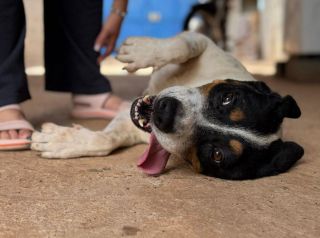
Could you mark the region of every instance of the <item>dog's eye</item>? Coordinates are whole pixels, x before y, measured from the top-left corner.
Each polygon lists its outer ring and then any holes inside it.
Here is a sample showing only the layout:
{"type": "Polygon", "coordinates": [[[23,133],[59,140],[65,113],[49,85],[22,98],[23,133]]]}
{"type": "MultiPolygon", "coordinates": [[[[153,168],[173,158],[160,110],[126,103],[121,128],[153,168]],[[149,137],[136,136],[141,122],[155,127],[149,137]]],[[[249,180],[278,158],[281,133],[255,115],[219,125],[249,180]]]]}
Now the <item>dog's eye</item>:
{"type": "Polygon", "coordinates": [[[223,159],[223,153],[220,149],[216,148],[215,147],[212,154],[212,158],[216,163],[220,163],[223,159]]]}
{"type": "Polygon", "coordinates": [[[223,106],[228,105],[233,101],[234,97],[235,96],[231,93],[227,93],[229,94],[224,95],[222,99],[222,104],[223,106]]]}

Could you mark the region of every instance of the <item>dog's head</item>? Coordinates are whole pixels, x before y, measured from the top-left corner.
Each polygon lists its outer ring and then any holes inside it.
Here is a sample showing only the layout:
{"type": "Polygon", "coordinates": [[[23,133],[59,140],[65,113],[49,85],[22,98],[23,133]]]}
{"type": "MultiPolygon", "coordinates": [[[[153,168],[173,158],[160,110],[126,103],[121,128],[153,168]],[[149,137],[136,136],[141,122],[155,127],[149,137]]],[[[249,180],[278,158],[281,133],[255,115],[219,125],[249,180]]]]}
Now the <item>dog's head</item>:
{"type": "Polygon", "coordinates": [[[282,173],[289,169],[303,154],[303,148],[294,142],[282,142],[281,137],[281,124],[284,118],[298,118],[301,114],[299,107],[291,96],[282,97],[278,94],[271,91],[265,83],[254,81],[243,82],[227,79],[229,80],[216,80],[209,84],[196,88],[174,87],[165,89],[156,96],[146,96],[138,99],[132,104],[131,116],[134,123],[140,128],[151,133],[150,145],[140,160],[140,165],[148,174],[159,174],[165,166],[170,153],[188,160],[196,171],[211,176],[229,179],[250,179],[282,173]]]}

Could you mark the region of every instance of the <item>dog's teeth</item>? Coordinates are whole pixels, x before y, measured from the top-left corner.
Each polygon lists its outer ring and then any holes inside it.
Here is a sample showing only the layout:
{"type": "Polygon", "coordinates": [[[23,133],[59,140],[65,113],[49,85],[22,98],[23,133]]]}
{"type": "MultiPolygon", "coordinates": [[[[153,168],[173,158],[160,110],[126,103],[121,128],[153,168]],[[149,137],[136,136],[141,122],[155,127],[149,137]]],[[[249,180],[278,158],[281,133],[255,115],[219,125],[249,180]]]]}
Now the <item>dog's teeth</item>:
{"type": "Polygon", "coordinates": [[[135,110],[135,112],[138,112],[138,107],[136,105],[135,110]]]}
{"type": "Polygon", "coordinates": [[[135,117],[138,118],[139,114],[138,112],[135,112],[135,117]]]}
{"type": "Polygon", "coordinates": [[[144,96],[143,101],[144,102],[147,104],[151,104],[150,103],[149,95],[145,95],[147,96],[144,96]]]}
{"type": "Polygon", "coordinates": [[[138,122],[141,127],[145,127],[144,126],[145,119],[140,119],[138,122]]]}

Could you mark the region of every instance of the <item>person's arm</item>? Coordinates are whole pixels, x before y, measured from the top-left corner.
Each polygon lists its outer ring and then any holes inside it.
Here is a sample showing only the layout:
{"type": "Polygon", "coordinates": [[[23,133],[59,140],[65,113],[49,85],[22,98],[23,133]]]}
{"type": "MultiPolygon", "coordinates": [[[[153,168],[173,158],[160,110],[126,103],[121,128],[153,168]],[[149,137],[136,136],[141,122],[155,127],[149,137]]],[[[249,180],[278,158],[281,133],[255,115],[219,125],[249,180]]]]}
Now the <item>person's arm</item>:
{"type": "Polygon", "coordinates": [[[106,52],[102,55],[99,56],[98,61],[99,63],[109,55],[110,55],[113,50],[115,46],[116,41],[120,32],[122,22],[124,17],[125,17],[127,10],[127,6],[128,0],[114,0],[113,3],[111,11],[100,32],[96,39],[94,47],[95,52],[96,51],[100,51],[101,47],[106,47],[106,52]]]}

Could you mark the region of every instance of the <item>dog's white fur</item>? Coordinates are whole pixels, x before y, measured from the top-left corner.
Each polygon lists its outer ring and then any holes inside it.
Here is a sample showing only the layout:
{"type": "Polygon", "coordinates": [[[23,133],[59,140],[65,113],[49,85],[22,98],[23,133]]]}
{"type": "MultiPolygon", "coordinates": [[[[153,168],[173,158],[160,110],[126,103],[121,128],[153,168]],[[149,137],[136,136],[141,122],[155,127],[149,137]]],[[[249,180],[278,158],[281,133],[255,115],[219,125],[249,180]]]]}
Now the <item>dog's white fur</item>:
{"type": "MultiPolygon", "coordinates": [[[[175,37],[167,39],[141,38],[128,38],[121,47],[117,57],[119,61],[129,64],[125,67],[129,72],[133,72],[141,68],[152,67],[154,68],[148,87],[145,92],[145,94],[153,95],[171,93],[174,88],[163,91],[164,89],[175,86],[183,86],[186,90],[210,83],[214,80],[219,79],[233,79],[241,81],[253,81],[255,80],[239,62],[230,55],[218,48],[211,40],[200,34],[188,32],[185,32],[175,37]]],[[[120,147],[125,147],[140,143],[148,143],[148,134],[136,128],[131,121],[128,108],[117,115],[103,131],[95,132],[79,126],[70,127],[64,127],[49,123],[45,123],[42,127],[41,132],[34,132],[32,138],[32,142],[31,149],[41,151],[41,156],[48,158],[68,158],[86,156],[102,156],[110,154],[112,151],[120,147]]],[[[155,132],[159,141],[174,147],[178,146],[177,142],[173,136],[170,142],[160,140],[168,140],[168,137],[161,139],[161,132],[155,132]]],[[[189,100],[199,101],[199,96],[195,90],[192,96],[188,95],[189,100]]],[[[171,152],[178,151],[181,149],[173,148],[175,149],[165,148],[171,152]]],[[[180,90],[179,97],[183,94],[183,90],[180,90]]],[[[184,143],[178,142],[180,145],[184,143]]]]}

